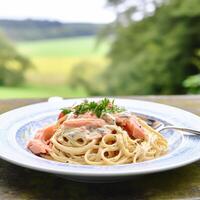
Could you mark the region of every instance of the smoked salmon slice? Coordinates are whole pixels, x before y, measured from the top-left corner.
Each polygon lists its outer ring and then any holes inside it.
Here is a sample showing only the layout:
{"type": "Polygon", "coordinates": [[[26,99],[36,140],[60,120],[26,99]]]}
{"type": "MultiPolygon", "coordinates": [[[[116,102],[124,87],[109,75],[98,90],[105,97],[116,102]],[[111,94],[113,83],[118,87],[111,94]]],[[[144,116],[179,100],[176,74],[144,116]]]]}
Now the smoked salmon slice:
{"type": "Polygon", "coordinates": [[[50,125],[52,126],[49,126],[43,129],[37,131],[36,135],[35,135],[34,139],[32,139],[28,142],[27,146],[34,154],[47,153],[50,149],[48,145],[50,139],[53,135],[55,133],[56,129],[55,125],[50,125]]]}
{"type": "Polygon", "coordinates": [[[129,135],[137,139],[144,139],[145,137],[144,129],[142,127],[137,121],[136,117],[132,116],[128,118],[118,117],[116,117],[116,121],[117,125],[121,126],[123,129],[127,131],[129,135]]]}
{"type": "Polygon", "coordinates": [[[84,126],[95,127],[93,128],[97,127],[101,127],[107,123],[102,119],[84,118],[76,118],[78,119],[73,119],[64,121],[63,125],[66,127],[71,128],[84,126]]]}

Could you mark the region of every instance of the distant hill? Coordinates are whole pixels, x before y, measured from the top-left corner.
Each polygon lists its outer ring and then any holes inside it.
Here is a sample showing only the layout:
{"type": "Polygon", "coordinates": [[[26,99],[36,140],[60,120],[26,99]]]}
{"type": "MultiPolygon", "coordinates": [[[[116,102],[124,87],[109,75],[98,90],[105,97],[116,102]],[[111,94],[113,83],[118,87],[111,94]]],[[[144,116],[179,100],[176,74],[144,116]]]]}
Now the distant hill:
{"type": "Polygon", "coordinates": [[[33,20],[29,19],[25,20],[11,20],[1,19],[0,22],[0,30],[1,30],[6,34],[9,39],[16,41],[37,40],[47,39],[60,38],[68,37],[85,36],[95,35],[103,26],[103,24],[80,23],[62,23],[57,21],[39,20],[33,20]]]}

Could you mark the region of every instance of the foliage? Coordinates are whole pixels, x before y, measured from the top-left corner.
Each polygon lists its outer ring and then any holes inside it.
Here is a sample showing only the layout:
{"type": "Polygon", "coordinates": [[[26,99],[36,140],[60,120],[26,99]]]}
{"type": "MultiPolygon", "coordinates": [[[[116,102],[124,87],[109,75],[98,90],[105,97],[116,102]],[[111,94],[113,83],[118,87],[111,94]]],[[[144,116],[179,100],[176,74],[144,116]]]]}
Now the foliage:
{"type": "Polygon", "coordinates": [[[24,20],[2,20],[4,19],[0,20],[0,27],[6,34],[10,39],[17,41],[37,40],[48,39],[61,38],[68,37],[85,36],[89,36],[94,35],[101,29],[103,25],[99,24],[81,23],[62,23],[57,21],[39,20],[30,20],[32,19],[24,20]]]}
{"type": "Polygon", "coordinates": [[[70,78],[68,79],[67,84],[73,88],[82,87],[86,89],[91,95],[98,95],[102,94],[105,89],[106,86],[102,83],[102,75],[105,70],[105,66],[103,65],[99,65],[99,63],[94,62],[86,60],[84,61],[83,61],[74,66],[70,74],[70,78]]]}
{"type": "Polygon", "coordinates": [[[17,85],[23,82],[24,80],[24,73],[25,73],[27,69],[31,67],[31,64],[28,59],[23,56],[17,52],[15,48],[1,35],[0,36],[0,85],[10,86],[17,85]]]}
{"type": "MultiPolygon", "coordinates": [[[[188,76],[199,73],[199,69],[197,65],[200,56],[195,53],[200,49],[200,39],[199,35],[200,29],[200,5],[198,0],[181,0],[169,0],[163,2],[160,4],[161,1],[154,1],[155,10],[154,13],[143,13],[144,16],[142,20],[138,21],[134,21],[132,18],[137,9],[131,14],[123,16],[123,13],[120,13],[120,21],[117,17],[118,22],[115,27],[114,38],[109,55],[112,61],[108,69],[104,75],[104,82],[108,87],[105,94],[123,95],[142,94],[162,94],[185,93],[186,91],[182,83],[188,76]]],[[[110,0],[109,3],[113,5],[113,1],[118,7],[124,5],[128,5],[126,0],[121,1],[117,0],[110,0]]],[[[131,8],[127,7],[124,13],[131,8]]]]}
{"type": "Polygon", "coordinates": [[[184,87],[185,87],[187,88],[189,93],[200,93],[200,74],[196,75],[194,75],[187,78],[183,83],[184,87]]]}
{"type": "MultiPolygon", "coordinates": [[[[200,73],[196,75],[190,76],[183,82],[183,86],[186,88],[189,93],[196,93],[194,94],[198,93],[199,95],[200,91],[200,73]]],[[[193,62],[198,68],[200,71],[200,49],[196,52],[196,56],[194,60],[193,58],[193,62]]]]}

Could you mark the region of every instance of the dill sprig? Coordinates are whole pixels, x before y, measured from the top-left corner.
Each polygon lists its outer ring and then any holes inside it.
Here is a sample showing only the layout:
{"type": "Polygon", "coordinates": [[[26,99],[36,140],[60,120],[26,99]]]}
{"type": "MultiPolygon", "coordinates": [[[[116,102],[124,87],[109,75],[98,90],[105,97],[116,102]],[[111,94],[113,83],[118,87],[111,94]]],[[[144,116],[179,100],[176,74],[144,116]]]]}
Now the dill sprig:
{"type": "Polygon", "coordinates": [[[105,98],[98,102],[93,102],[95,101],[90,102],[87,100],[86,100],[80,104],[70,108],[63,108],[62,110],[63,114],[67,114],[71,112],[73,112],[77,115],[83,114],[87,112],[91,112],[97,116],[97,117],[101,117],[103,113],[118,113],[124,111],[124,109],[114,104],[114,100],[112,101],[111,101],[107,98],[105,98]]]}
{"type": "Polygon", "coordinates": [[[73,111],[69,108],[63,108],[61,109],[63,114],[65,115],[71,113],[73,111]]]}

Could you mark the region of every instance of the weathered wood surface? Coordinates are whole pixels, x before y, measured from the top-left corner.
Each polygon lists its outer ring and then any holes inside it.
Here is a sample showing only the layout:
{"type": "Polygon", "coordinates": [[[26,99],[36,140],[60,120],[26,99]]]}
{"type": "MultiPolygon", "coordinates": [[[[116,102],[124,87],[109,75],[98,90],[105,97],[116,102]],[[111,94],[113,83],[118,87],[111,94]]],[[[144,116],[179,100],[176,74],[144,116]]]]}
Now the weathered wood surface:
{"type": "MultiPolygon", "coordinates": [[[[200,199],[200,161],[190,165],[174,170],[145,176],[125,182],[116,183],[98,184],[77,183],[60,178],[52,175],[31,170],[16,166],[0,159],[0,200],[20,199],[53,199],[57,200],[61,199],[74,200],[82,199],[80,200],[108,200],[116,200],[123,199],[123,200],[134,199],[200,199]]],[[[179,107],[192,112],[200,116],[200,96],[150,96],[148,97],[127,97],[129,98],[147,100],[162,103],[179,107]]],[[[35,99],[24,100],[0,100],[0,113],[22,106],[43,101],[46,99],[34,100],[35,99]]]]}

